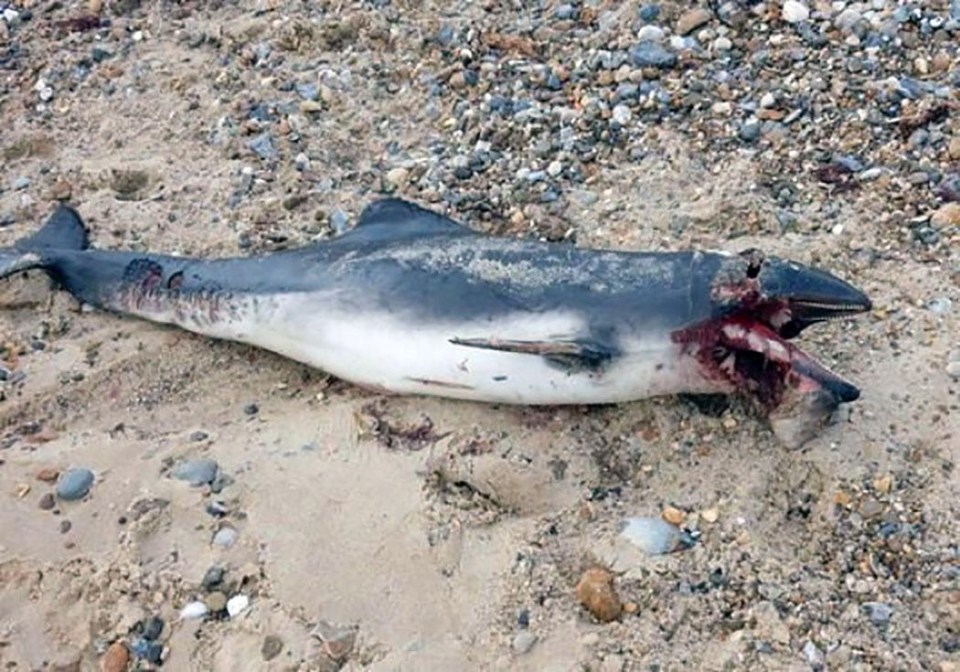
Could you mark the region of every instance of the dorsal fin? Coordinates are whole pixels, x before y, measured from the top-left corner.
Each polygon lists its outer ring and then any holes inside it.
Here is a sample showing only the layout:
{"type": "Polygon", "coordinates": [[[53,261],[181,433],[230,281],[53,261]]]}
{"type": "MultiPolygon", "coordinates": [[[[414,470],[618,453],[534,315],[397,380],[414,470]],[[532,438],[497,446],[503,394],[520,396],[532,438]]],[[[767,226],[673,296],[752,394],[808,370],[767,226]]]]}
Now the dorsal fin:
{"type": "Polygon", "coordinates": [[[411,202],[396,198],[387,198],[372,202],[362,211],[355,229],[347,235],[369,239],[392,239],[409,238],[447,233],[469,233],[470,229],[449,218],[411,202]]]}

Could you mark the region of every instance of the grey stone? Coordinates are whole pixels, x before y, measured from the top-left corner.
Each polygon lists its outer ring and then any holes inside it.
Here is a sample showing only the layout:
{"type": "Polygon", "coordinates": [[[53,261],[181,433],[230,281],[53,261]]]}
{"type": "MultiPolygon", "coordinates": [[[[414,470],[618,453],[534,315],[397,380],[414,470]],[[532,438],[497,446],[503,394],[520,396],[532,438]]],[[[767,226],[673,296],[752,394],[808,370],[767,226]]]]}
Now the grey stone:
{"type": "Polygon", "coordinates": [[[66,471],[61,475],[56,487],[56,494],[61,500],[72,501],[81,499],[90,491],[95,479],[93,472],[85,468],[74,468],[66,471]]]}

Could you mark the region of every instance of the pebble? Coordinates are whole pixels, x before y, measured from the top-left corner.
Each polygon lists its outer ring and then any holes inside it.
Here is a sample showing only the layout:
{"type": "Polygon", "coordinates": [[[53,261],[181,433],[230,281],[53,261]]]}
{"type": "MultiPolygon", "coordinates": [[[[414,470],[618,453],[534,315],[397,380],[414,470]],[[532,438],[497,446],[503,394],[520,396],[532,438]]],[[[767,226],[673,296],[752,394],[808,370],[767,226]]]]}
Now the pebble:
{"type": "Polygon", "coordinates": [[[927,302],[927,309],[938,315],[947,315],[952,309],[952,300],[948,297],[936,297],[927,302]]]}
{"type": "Polygon", "coordinates": [[[386,172],[384,176],[387,185],[395,189],[403,187],[406,183],[409,176],[409,172],[406,168],[400,167],[396,167],[386,172]]]}
{"type": "Polygon", "coordinates": [[[888,604],[880,602],[867,602],[862,605],[863,611],[874,625],[880,626],[885,625],[891,620],[893,612],[893,608],[888,604]]]}
{"type": "Polygon", "coordinates": [[[212,541],[213,545],[225,548],[231,547],[236,541],[238,537],[238,533],[233,527],[226,526],[219,529],[215,534],[212,541]]]}
{"type": "Polygon", "coordinates": [[[221,583],[225,574],[224,569],[218,566],[212,566],[207,569],[201,582],[202,588],[207,591],[211,591],[221,583]]]}
{"type": "Polygon", "coordinates": [[[164,623],[163,619],[157,616],[151,616],[143,622],[143,626],[142,637],[149,641],[157,640],[163,632],[164,623]]]}
{"type": "Polygon", "coordinates": [[[659,44],[653,42],[645,41],[638,44],[630,48],[629,53],[630,59],[633,65],[639,67],[646,67],[666,69],[672,68],[677,64],[678,60],[677,56],[659,44]]]}
{"type": "Polygon", "coordinates": [[[349,216],[341,209],[337,208],[332,213],[329,220],[331,228],[336,235],[340,235],[346,232],[349,227],[349,216]]]}
{"type": "Polygon", "coordinates": [[[760,139],[762,126],[758,120],[749,120],[741,125],[738,132],[738,136],[745,142],[752,143],[760,139]]]}
{"type": "Polygon", "coordinates": [[[515,652],[522,655],[527,653],[531,650],[538,640],[538,637],[529,631],[525,630],[520,632],[513,638],[512,647],[515,652]]]}
{"type": "Polygon", "coordinates": [[[101,672],[125,672],[128,666],[130,655],[126,646],[121,642],[114,642],[107,650],[100,662],[100,668],[101,672]]]}
{"type": "Polygon", "coordinates": [[[265,132],[258,135],[247,143],[248,148],[252,151],[259,157],[264,160],[273,160],[277,158],[279,154],[269,133],[265,132]]]}
{"type": "Polygon", "coordinates": [[[641,6],[638,13],[640,19],[645,22],[650,22],[655,21],[659,18],[661,11],[659,4],[648,4],[641,6]]]}
{"type": "Polygon", "coordinates": [[[946,373],[951,377],[956,380],[960,380],[960,360],[948,362],[945,368],[946,373]]]}
{"type": "Polygon", "coordinates": [[[219,469],[218,463],[215,460],[207,458],[180,461],[173,469],[172,474],[178,480],[186,481],[193,486],[200,486],[212,483],[217,476],[219,469]]]}
{"type": "Polygon", "coordinates": [[[644,552],[653,555],[658,555],[670,553],[688,548],[695,542],[689,534],[659,517],[634,517],[625,520],[620,535],[644,552]]]}
{"type": "Polygon", "coordinates": [[[277,635],[270,634],[265,637],[261,646],[261,656],[264,661],[268,661],[272,660],[282,653],[284,646],[283,640],[277,635]]]}
{"type": "Polygon", "coordinates": [[[781,14],[782,18],[785,22],[793,24],[805,21],[809,19],[810,13],[809,8],[803,3],[796,0],[785,0],[783,4],[781,14]]]}
{"type": "Polygon", "coordinates": [[[85,468],[72,468],[62,473],[56,485],[56,495],[61,499],[67,501],[72,501],[79,500],[88,494],[94,482],[95,478],[93,472],[85,468]]]}
{"type": "Polygon", "coordinates": [[[681,35],[686,35],[707,23],[713,18],[712,12],[705,8],[694,8],[683,13],[678,20],[676,26],[676,32],[681,35]]]}
{"type": "Polygon", "coordinates": [[[324,621],[320,621],[311,632],[312,636],[320,640],[326,653],[335,660],[343,660],[352,650],[356,642],[357,630],[356,626],[341,626],[324,621]]]}
{"type": "Polygon", "coordinates": [[[204,602],[209,610],[214,613],[223,611],[226,607],[228,601],[226,595],[220,591],[216,591],[211,593],[204,598],[204,602]]]}
{"type": "Polygon", "coordinates": [[[189,603],[182,608],[179,615],[181,620],[193,620],[200,619],[207,615],[209,612],[207,605],[200,601],[195,601],[189,603]]]}
{"type": "Polygon", "coordinates": [[[930,222],[934,226],[939,227],[960,226],[960,202],[950,202],[943,205],[935,211],[931,217],[930,222]]]}
{"type": "Polygon", "coordinates": [[[637,36],[638,40],[642,42],[663,42],[666,36],[663,28],[655,25],[645,25],[638,31],[637,36]]]}
{"type": "Polygon", "coordinates": [[[53,509],[56,503],[56,499],[53,493],[48,492],[41,496],[38,505],[41,510],[49,510],[53,509]]]}
{"type": "Polygon", "coordinates": [[[578,601],[600,622],[609,622],[618,618],[622,609],[622,605],[614,585],[614,578],[611,572],[603,568],[595,567],[585,571],[575,588],[575,595],[578,601]]]}
{"type": "Polygon", "coordinates": [[[809,664],[817,668],[821,668],[824,664],[824,656],[821,650],[812,641],[808,640],[804,645],[802,650],[804,656],[809,664]]]}
{"type": "Polygon", "coordinates": [[[227,601],[226,608],[228,614],[230,618],[234,618],[240,614],[248,608],[250,601],[246,595],[239,594],[232,597],[227,601]]]}
{"type": "Polygon", "coordinates": [[[613,108],[612,115],[613,121],[621,126],[625,126],[631,121],[632,113],[629,107],[624,104],[618,104],[613,108]]]}
{"type": "Polygon", "coordinates": [[[26,189],[30,186],[31,182],[30,178],[26,176],[20,176],[13,181],[11,186],[13,190],[22,190],[26,189]]]}

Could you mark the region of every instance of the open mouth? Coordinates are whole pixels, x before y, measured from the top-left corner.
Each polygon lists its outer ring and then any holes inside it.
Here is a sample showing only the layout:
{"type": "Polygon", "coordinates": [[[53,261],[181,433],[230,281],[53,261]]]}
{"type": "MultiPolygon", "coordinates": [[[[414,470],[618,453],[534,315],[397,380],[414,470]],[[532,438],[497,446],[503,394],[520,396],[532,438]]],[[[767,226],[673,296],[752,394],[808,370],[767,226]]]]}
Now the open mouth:
{"type": "Polygon", "coordinates": [[[855,401],[861,395],[858,388],[788,341],[810,325],[819,322],[848,317],[864,311],[864,306],[843,306],[813,303],[778,302],[763,307],[741,312],[673,333],[674,341],[690,347],[691,352],[701,363],[705,375],[734,392],[745,393],[768,411],[777,408],[788,394],[792,396],[827,393],[838,403],[855,401]]]}

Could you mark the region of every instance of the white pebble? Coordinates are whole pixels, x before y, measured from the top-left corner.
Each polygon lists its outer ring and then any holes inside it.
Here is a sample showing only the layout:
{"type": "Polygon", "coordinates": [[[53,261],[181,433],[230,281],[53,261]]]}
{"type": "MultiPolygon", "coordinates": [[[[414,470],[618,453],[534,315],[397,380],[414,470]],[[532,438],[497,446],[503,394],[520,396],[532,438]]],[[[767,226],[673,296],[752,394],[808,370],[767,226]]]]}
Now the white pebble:
{"type": "Polygon", "coordinates": [[[248,608],[250,601],[248,597],[239,593],[228,600],[226,607],[228,614],[231,618],[235,617],[248,608]]]}
{"type": "Polygon", "coordinates": [[[788,23],[796,23],[805,21],[809,18],[810,12],[809,8],[802,3],[796,0],[785,0],[782,10],[782,19],[788,23]]]}
{"type": "Polygon", "coordinates": [[[658,517],[634,517],[625,520],[620,535],[628,541],[647,553],[653,555],[669,553],[690,545],[690,537],[675,526],[670,524],[658,517]]]}
{"type": "Polygon", "coordinates": [[[637,36],[639,41],[657,42],[658,43],[663,41],[665,37],[665,33],[663,29],[658,26],[652,25],[645,25],[638,31],[637,36]]]}
{"type": "Polygon", "coordinates": [[[632,113],[629,107],[623,104],[618,104],[613,108],[612,113],[613,121],[617,123],[621,126],[624,126],[629,123],[632,117],[632,113]]]}
{"type": "Polygon", "coordinates": [[[209,612],[208,607],[203,602],[195,601],[184,606],[180,613],[180,620],[194,620],[202,618],[209,612]]]}
{"type": "Polygon", "coordinates": [[[946,373],[952,378],[956,380],[960,380],[960,361],[950,361],[946,366],[946,373]]]}
{"type": "Polygon", "coordinates": [[[234,544],[238,536],[238,532],[234,529],[230,527],[223,527],[216,532],[212,540],[214,545],[227,548],[234,544]]]}
{"type": "Polygon", "coordinates": [[[555,177],[559,176],[563,169],[562,163],[558,161],[554,160],[549,164],[547,168],[547,172],[551,177],[555,177]]]}
{"type": "Polygon", "coordinates": [[[713,49],[716,51],[729,51],[733,46],[732,42],[729,38],[725,37],[718,37],[713,43],[713,49]]]}
{"type": "Polygon", "coordinates": [[[767,92],[760,98],[760,106],[763,108],[772,108],[776,103],[776,95],[772,92],[767,92]]]}

